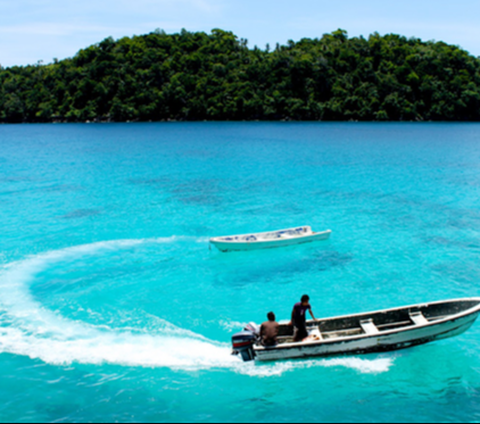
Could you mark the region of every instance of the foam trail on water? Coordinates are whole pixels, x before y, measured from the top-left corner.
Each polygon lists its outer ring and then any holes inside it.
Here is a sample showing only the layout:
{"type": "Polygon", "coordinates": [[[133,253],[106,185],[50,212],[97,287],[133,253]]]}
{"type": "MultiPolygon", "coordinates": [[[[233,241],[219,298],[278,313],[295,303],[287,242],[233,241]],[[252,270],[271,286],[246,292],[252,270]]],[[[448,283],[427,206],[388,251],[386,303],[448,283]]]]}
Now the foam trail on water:
{"type": "Polygon", "coordinates": [[[258,366],[253,363],[243,364],[239,358],[230,356],[230,346],[211,341],[190,331],[178,328],[162,320],[162,335],[135,334],[127,330],[116,330],[106,329],[64,318],[45,308],[33,298],[28,286],[34,281],[36,275],[60,261],[129,248],[144,244],[155,243],[163,244],[188,239],[179,237],[153,239],[108,241],[73,247],[38,255],[4,266],[0,273],[0,352],[15,354],[41,360],[49,364],[66,365],[73,363],[90,364],[111,364],[127,366],[158,367],[187,370],[227,368],[239,373],[262,377],[278,376],[286,372],[301,368],[341,366],[354,369],[362,373],[372,373],[387,372],[393,362],[387,359],[365,360],[354,358],[297,362],[285,362],[258,366]]]}
{"type": "Polygon", "coordinates": [[[337,358],[326,361],[323,361],[323,366],[328,367],[337,367],[341,366],[353,369],[358,371],[362,373],[374,374],[386,372],[390,369],[393,364],[392,359],[388,358],[384,358],[373,360],[367,360],[354,357],[349,358],[345,357],[346,358],[337,358]]]}
{"type": "Polygon", "coordinates": [[[167,367],[175,369],[195,370],[235,366],[236,359],[228,355],[230,349],[199,340],[172,337],[133,335],[128,333],[122,334],[111,334],[99,332],[86,338],[78,338],[74,340],[68,340],[53,337],[45,338],[27,334],[23,331],[15,328],[0,328],[0,351],[42,360],[47,363],[58,365],[67,365],[72,363],[93,364],[101,364],[105,363],[128,366],[157,367],[167,367]]]}
{"type": "Polygon", "coordinates": [[[178,237],[156,239],[110,241],[74,247],[42,254],[25,260],[7,265],[0,277],[0,307],[14,324],[0,327],[0,351],[27,356],[53,364],[88,363],[95,364],[106,363],[135,366],[158,366],[188,368],[210,368],[214,366],[228,366],[236,362],[236,358],[231,357],[229,348],[209,341],[200,336],[186,330],[179,329],[165,322],[164,335],[160,336],[140,335],[125,331],[114,331],[102,330],[97,327],[63,318],[44,308],[33,298],[28,287],[38,273],[59,261],[89,255],[98,254],[105,251],[129,248],[148,243],[173,243],[178,237]]]}

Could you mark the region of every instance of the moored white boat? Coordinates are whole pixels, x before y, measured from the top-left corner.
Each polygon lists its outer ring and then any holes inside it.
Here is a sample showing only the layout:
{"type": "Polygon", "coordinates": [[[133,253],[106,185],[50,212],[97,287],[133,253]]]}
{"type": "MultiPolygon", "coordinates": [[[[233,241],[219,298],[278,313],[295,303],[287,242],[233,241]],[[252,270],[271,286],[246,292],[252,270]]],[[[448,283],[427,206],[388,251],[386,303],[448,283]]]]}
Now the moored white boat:
{"type": "Polygon", "coordinates": [[[244,361],[256,360],[266,361],[313,357],[393,351],[459,335],[468,330],[473,324],[480,313],[480,297],[431,303],[360,314],[324,319],[314,322],[309,320],[308,325],[310,337],[302,342],[293,343],[293,328],[287,324],[281,324],[278,345],[266,348],[260,344],[254,326],[250,325],[244,332],[236,334],[232,339],[235,352],[241,354],[244,361]]]}
{"type": "Polygon", "coordinates": [[[252,250],[282,247],[328,239],[331,234],[330,230],[322,232],[313,232],[310,226],[305,226],[270,232],[248,234],[232,236],[220,237],[213,238],[209,241],[222,252],[252,250]]]}

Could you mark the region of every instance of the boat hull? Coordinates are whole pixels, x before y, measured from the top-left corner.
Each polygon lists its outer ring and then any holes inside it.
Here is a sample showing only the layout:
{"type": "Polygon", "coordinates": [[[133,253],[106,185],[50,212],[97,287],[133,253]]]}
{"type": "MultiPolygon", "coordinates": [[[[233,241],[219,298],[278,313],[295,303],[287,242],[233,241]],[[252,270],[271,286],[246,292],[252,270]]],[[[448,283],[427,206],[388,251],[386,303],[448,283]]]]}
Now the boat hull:
{"type": "Polygon", "coordinates": [[[319,342],[304,343],[282,347],[269,348],[255,348],[256,361],[268,361],[314,357],[321,357],[372,353],[399,350],[459,335],[468,330],[475,322],[480,312],[473,314],[437,324],[422,326],[413,326],[397,332],[391,332],[387,334],[379,334],[371,336],[319,342]]]}
{"type": "Polygon", "coordinates": [[[320,241],[329,240],[332,231],[327,231],[320,233],[315,233],[300,237],[295,237],[283,239],[264,241],[240,242],[231,242],[212,239],[211,242],[216,248],[223,252],[240,251],[249,251],[254,250],[278,248],[320,241]]]}

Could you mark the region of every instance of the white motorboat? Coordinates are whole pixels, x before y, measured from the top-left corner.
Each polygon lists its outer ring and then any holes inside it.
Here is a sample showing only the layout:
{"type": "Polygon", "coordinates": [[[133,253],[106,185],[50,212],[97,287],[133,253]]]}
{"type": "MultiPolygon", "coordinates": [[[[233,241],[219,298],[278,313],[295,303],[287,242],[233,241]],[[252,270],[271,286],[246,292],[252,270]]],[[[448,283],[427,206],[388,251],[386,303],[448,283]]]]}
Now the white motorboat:
{"type": "Polygon", "coordinates": [[[459,335],[468,330],[475,322],[480,312],[480,297],[431,303],[366,313],[307,322],[310,336],[302,342],[293,343],[293,328],[286,323],[280,325],[280,331],[277,345],[273,347],[262,347],[258,337],[258,327],[251,323],[244,331],[232,337],[234,353],[241,354],[243,361],[268,361],[312,357],[318,357],[353,354],[360,354],[398,350],[459,335]]]}
{"type": "Polygon", "coordinates": [[[248,234],[213,238],[209,241],[222,252],[251,250],[273,248],[282,247],[328,239],[331,234],[330,230],[322,232],[313,232],[310,226],[305,226],[270,232],[248,234]]]}

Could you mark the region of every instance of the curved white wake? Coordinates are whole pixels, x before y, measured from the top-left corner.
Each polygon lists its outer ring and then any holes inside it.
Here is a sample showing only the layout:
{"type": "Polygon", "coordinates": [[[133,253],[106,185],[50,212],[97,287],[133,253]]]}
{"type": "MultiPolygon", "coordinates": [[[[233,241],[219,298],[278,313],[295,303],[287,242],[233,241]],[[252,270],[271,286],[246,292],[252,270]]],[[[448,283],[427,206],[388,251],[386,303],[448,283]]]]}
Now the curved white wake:
{"type": "Polygon", "coordinates": [[[328,360],[296,362],[259,366],[241,363],[239,359],[230,355],[230,349],[228,345],[213,342],[191,332],[177,328],[167,323],[161,335],[140,335],[125,331],[112,331],[64,318],[44,308],[31,295],[29,286],[37,274],[59,261],[97,254],[110,250],[124,249],[147,243],[172,243],[179,238],[168,238],[141,240],[125,240],[95,243],[46,253],[4,266],[0,273],[0,352],[27,356],[33,359],[39,359],[47,363],[61,365],[74,363],[91,364],[100,364],[107,363],[127,366],[166,367],[176,369],[193,370],[219,368],[229,368],[235,371],[251,375],[266,376],[278,375],[293,369],[318,366],[341,366],[355,369],[364,373],[376,373],[388,371],[392,364],[390,359],[364,360],[356,358],[347,358],[328,360]]]}

